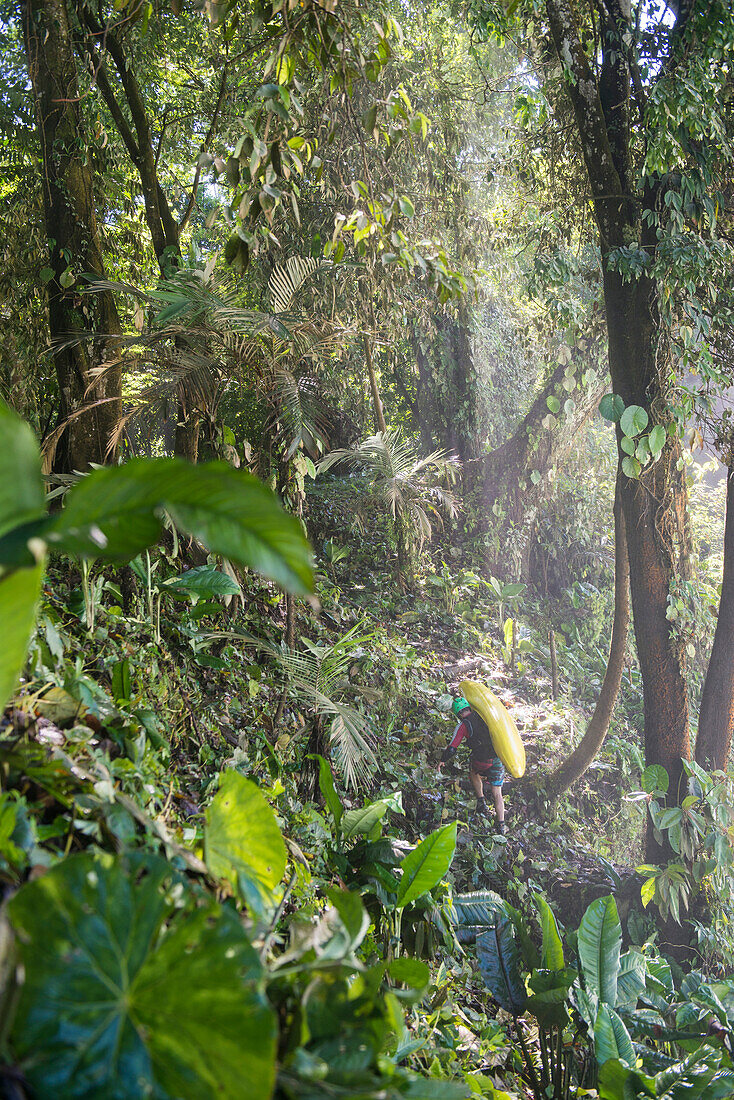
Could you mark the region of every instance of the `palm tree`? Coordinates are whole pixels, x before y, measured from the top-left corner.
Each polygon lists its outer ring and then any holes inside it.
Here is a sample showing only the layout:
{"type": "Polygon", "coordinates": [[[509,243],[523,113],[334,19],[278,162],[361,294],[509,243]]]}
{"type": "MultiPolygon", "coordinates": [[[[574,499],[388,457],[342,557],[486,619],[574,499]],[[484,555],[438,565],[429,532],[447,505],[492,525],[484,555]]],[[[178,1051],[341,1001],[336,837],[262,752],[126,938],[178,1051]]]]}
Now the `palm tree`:
{"type": "MultiPolygon", "coordinates": [[[[201,422],[213,443],[220,401],[228,390],[248,391],[268,409],[267,433],[286,462],[302,447],[314,453],[325,448],[325,403],[318,369],[354,332],[330,318],[293,308],[295,299],[304,284],[324,266],[326,262],[292,257],[275,267],[268,283],[267,310],[244,309],[238,288],[201,270],[183,270],[149,293],[129,284],[97,280],[89,286],[92,293],[120,292],[136,302],[137,334],[119,339],[119,354],[94,376],[97,386],[105,371],[122,370],[125,380],[124,410],[111,436],[110,449],[116,448],[132,421],[150,419],[166,422],[171,404],[179,395],[188,411],[201,422]]],[[[63,425],[46,443],[47,453],[52,453],[63,425]]]]}
{"type": "Polygon", "coordinates": [[[441,511],[454,518],[458,511],[458,503],[454,493],[438,484],[439,477],[453,480],[459,462],[455,455],[438,450],[423,458],[419,458],[411,441],[404,437],[400,429],[388,429],[372,436],[352,448],[333,450],[318,463],[317,471],[321,473],[342,462],[363,469],[372,480],[374,492],[383,503],[391,519],[397,547],[397,582],[402,591],[412,579],[413,547],[419,552],[432,535],[431,517],[441,523],[441,511]]]}

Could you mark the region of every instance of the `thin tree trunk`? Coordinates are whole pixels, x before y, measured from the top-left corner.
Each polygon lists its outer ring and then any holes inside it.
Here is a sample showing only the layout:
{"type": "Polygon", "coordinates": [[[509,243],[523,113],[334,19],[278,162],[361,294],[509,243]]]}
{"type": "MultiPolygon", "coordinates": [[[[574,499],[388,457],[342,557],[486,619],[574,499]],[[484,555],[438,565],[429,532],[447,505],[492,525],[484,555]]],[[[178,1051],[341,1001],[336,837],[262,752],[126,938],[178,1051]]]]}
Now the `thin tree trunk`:
{"type": "Polygon", "coordinates": [[[552,627],[549,632],[549,648],[551,668],[551,684],[552,696],[555,701],[559,697],[559,684],[557,658],[555,640],[555,632],[552,627]]]}
{"type": "Polygon", "coordinates": [[[371,343],[369,338],[366,334],[363,339],[365,354],[365,361],[367,369],[372,399],[375,422],[375,430],[384,434],[387,430],[382,403],[380,395],[373,363],[371,343]]]}
{"type": "Polygon", "coordinates": [[[609,655],[605,674],[593,715],[580,742],[571,754],[552,774],[548,783],[548,792],[551,798],[555,799],[569,788],[584,773],[598,753],[605,739],[619,692],[624,665],[630,615],[629,606],[629,564],[624,515],[621,504],[620,475],[618,474],[614,509],[615,531],[615,565],[614,612],[609,655]]]}
{"type": "Polygon", "coordinates": [[[702,767],[724,770],[728,762],[734,728],[734,464],[728,469],[723,579],[716,630],[702,695],[696,746],[696,760],[702,767]]]}
{"type": "Polygon", "coordinates": [[[58,428],[67,425],[58,442],[53,465],[57,471],[86,470],[90,463],[106,463],[113,428],[120,416],[120,367],[111,365],[117,354],[120,325],[113,297],[108,291],[81,296],[81,275],[90,272],[102,280],[105,276],[94,201],[92,168],[85,135],[79,95],[72,34],[65,0],[28,0],[25,11],[25,30],[29,77],[35,101],[39,138],[43,159],[45,220],[53,275],[48,284],[49,326],[59,390],[58,428]],[[93,344],[88,337],[97,333],[101,337],[93,344]]]}

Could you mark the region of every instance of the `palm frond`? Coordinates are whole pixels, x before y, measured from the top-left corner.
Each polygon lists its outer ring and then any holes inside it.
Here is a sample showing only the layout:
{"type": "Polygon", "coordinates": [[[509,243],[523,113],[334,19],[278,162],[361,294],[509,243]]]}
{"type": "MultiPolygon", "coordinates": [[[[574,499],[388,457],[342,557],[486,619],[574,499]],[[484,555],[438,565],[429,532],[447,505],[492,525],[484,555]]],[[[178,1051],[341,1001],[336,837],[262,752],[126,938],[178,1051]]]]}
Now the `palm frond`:
{"type": "Polygon", "coordinates": [[[292,256],[275,266],[268,282],[268,291],[270,304],[274,313],[283,313],[290,308],[298,292],[309,277],[326,264],[326,261],[309,257],[292,256]]]}

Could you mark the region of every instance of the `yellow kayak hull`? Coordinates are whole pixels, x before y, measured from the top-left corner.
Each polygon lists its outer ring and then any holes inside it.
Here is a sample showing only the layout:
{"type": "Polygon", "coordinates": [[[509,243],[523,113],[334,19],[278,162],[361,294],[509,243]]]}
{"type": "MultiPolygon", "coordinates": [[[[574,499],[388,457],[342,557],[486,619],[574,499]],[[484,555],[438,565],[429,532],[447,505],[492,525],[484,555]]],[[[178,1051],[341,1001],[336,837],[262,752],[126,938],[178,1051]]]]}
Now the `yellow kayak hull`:
{"type": "Polygon", "coordinates": [[[511,776],[518,778],[524,775],[526,767],[525,749],[514,719],[496,695],[484,685],[474,681],[465,681],[459,684],[459,689],[470,705],[486,723],[491,736],[495,752],[511,776]]]}

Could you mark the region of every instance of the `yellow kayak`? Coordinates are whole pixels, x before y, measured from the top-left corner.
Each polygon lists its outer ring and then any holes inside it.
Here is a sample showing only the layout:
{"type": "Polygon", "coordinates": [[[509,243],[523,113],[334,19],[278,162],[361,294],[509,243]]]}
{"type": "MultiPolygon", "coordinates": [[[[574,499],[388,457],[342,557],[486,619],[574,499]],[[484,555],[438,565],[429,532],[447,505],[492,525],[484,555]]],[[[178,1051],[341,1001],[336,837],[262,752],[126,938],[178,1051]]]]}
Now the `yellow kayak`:
{"type": "Polygon", "coordinates": [[[465,680],[459,685],[459,689],[470,705],[485,722],[489,730],[496,753],[511,776],[518,779],[524,774],[526,766],[525,750],[514,719],[496,695],[487,687],[480,683],[465,680]]]}

